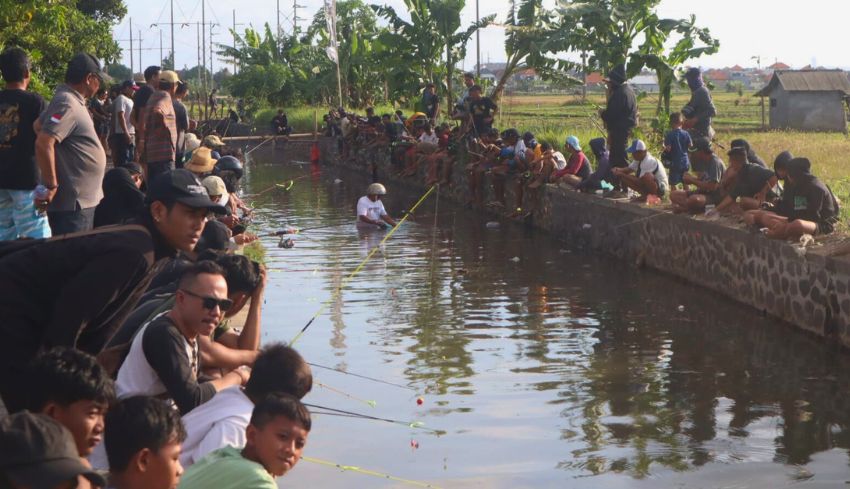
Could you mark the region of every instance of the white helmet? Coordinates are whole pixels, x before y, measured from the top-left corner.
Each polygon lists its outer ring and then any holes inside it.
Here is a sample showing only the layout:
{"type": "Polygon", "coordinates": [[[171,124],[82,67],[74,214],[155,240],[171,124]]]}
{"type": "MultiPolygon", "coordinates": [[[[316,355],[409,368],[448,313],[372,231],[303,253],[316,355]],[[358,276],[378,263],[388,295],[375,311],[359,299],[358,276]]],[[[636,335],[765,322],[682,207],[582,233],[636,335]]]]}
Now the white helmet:
{"type": "Polygon", "coordinates": [[[367,195],[386,195],[386,188],[382,184],[378,183],[371,183],[367,189],[367,195]]]}

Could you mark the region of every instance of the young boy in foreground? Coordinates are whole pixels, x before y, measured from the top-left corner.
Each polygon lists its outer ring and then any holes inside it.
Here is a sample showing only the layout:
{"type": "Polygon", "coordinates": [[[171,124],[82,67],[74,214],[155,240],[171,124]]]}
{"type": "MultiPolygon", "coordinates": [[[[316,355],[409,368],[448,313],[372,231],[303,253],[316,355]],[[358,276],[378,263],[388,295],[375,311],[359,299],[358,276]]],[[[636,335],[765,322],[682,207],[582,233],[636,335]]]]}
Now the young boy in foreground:
{"type": "Polygon", "coordinates": [[[251,421],[246,431],[247,445],[241,450],[230,446],[214,451],[187,470],[180,485],[180,489],[205,489],[214,487],[218,489],[239,489],[243,488],[262,489],[278,489],[274,478],[282,476],[293,468],[301,458],[311,426],[311,418],[308,410],[300,401],[289,395],[276,393],[269,396],[257,404],[253,411],[251,421]]]}
{"type": "Polygon", "coordinates": [[[92,356],[72,348],[57,347],[37,357],[30,366],[28,381],[30,386],[28,409],[32,412],[44,414],[54,419],[67,428],[73,436],[80,457],[87,457],[102,440],[104,429],[104,417],[109,406],[115,400],[115,391],[113,381],[92,356]]]}
{"type": "Polygon", "coordinates": [[[181,451],[181,444],[186,435],[178,412],[161,400],[149,397],[137,396],[122,400],[110,411],[106,418],[106,451],[110,467],[110,489],[176,489],[183,471],[179,458],[181,451]]]}

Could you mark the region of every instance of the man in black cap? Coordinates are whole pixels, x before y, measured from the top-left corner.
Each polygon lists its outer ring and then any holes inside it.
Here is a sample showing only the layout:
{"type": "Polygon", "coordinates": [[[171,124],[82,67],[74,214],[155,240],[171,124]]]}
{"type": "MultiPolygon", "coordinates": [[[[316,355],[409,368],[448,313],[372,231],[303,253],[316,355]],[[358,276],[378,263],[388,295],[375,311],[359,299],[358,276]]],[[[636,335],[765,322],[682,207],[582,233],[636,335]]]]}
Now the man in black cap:
{"type": "MultiPolygon", "coordinates": [[[[98,354],[138,301],[163,259],[174,257],[178,251],[192,251],[200,238],[209,212],[224,213],[223,207],[211,201],[204,186],[186,169],[161,174],[149,183],[147,207],[133,225],[101,228],[92,232],[49,240],[5,243],[0,250],[0,334],[4,339],[0,344],[0,393],[11,412],[20,409],[20,396],[26,391],[19,371],[40,350],[56,346],[76,347],[91,354],[98,354]]],[[[109,370],[115,366],[105,362],[114,358],[99,358],[109,370]]]]}
{"type": "Polygon", "coordinates": [[[97,487],[104,487],[107,481],[100,475],[86,466],[77,454],[76,446],[70,432],[57,422],[45,416],[26,412],[20,412],[0,421],[0,481],[3,487],[10,487],[14,489],[67,489],[79,487],[89,487],[89,483],[97,487]]]}
{"type": "Polygon", "coordinates": [[[763,227],[767,237],[773,239],[797,239],[804,234],[815,235],[823,235],[832,233],[839,218],[839,204],[830,189],[815,176],[810,173],[811,163],[807,158],[794,158],[787,163],[787,176],[788,184],[781,199],[776,205],[773,212],[762,210],[746,211],[744,219],[747,224],[763,227]]]}
{"type": "Polygon", "coordinates": [[[734,140],[728,153],[730,165],[729,173],[734,172],[734,178],[728,193],[715,209],[715,213],[732,213],[739,214],[743,211],[756,210],[772,196],[772,190],[778,182],[778,178],[773,171],[748,161],[748,146],[734,140]]]}
{"type": "Polygon", "coordinates": [[[88,53],[79,53],[69,62],[65,77],[65,84],[59,86],[53,98],[37,123],[36,157],[41,175],[41,182],[47,190],[46,196],[37,196],[36,204],[47,211],[49,222],[54,236],[81,231],[89,230],[93,227],[94,209],[102,197],[101,185],[106,165],[106,156],[85,101],[94,95],[109,77],[101,69],[99,62],[88,53]]]}
{"type": "Polygon", "coordinates": [[[96,228],[108,225],[125,223],[137,217],[144,207],[145,195],[140,189],[143,180],[142,175],[142,169],[139,164],[131,162],[122,167],[115,167],[108,171],[104,177],[102,186],[104,197],[97,206],[95,212],[94,224],[96,228]]]}
{"type": "Polygon", "coordinates": [[[716,109],[713,104],[710,92],[704,83],[699,68],[691,68],[686,72],[685,77],[692,95],[690,101],[683,107],[682,112],[686,119],[682,126],[691,133],[692,138],[706,137],[711,141],[714,137],[715,133],[711,126],[712,119],[716,114],[716,109]]]}
{"type": "Polygon", "coordinates": [[[630,85],[626,83],[627,79],[625,65],[619,63],[609,73],[605,80],[608,86],[607,93],[608,99],[606,108],[600,111],[600,115],[608,132],[608,143],[610,151],[609,161],[612,168],[625,168],[629,164],[626,151],[631,132],[637,123],[637,104],[635,94],[630,85]]]}

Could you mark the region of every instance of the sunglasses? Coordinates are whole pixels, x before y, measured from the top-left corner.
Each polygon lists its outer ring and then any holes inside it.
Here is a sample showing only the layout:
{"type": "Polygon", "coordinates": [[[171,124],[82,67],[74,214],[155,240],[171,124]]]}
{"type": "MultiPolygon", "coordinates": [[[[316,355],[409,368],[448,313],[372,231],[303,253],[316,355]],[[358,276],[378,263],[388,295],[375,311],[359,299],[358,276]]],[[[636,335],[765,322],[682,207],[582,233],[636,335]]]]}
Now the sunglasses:
{"type": "Polygon", "coordinates": [[[233,301],[227,298],[221,299],[210,297],[202,296],[185,289],[180,289],[183,293],[202,300],[202,306],[208,310],[213,310],[217,307],[223,312],[228,312],[233,305],[233,301]]]}

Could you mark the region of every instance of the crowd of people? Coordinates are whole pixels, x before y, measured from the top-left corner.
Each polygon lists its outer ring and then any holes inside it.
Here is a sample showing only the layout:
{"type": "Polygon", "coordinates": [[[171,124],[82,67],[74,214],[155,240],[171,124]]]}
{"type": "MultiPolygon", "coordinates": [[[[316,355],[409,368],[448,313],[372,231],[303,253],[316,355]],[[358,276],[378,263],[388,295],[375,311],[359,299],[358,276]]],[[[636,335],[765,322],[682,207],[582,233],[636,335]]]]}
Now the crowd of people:
{"type": "Polygon", "coordinates": [[[32,67],[27,52],[10,47],[0,54],[0,70],[6,86],[0,94],[0,312],[6,337],[0,347],[0,488],[89,488],[139,489],[277,487],[275,479],[292,469],[299,460],[311,428],[311,414],[300,401],[313,387],[310,367],[295,349],[279,343],[260,344],[266,272],[263,266],[236,252],[237,246],[257,239],[246,231],[252,211],[238,196],[243,172],[240,150],[228,147],[216,134],[199,135],[180,100],[190,91],[175,72],[149,66],[143,87],[130,80],[112,84],[96,58],[82,52],[69,61],[64,81],[48,103],[28,89],[32,67]]]}
{"type": "Polygon", "coordinates": [[[811,163],[806,157],[794,157],[787,150],[777,155],[770,169],[745,139],[735,139],[726,147],[718,142],[711,122],[717,112],[699,69],[693,67],[684,74],[692,97],[680,111],[670,114],[669,127],[656,157],[646,141],[632,138],[640,117],[634,89],[628,84],[625,66],[619,64],[607,74],[607,106],[599,112],[606,135],[589,141],[587,155],[576,135],[567,137],[562,148],[536,140],[534,133],[510,128],[500,131],[493,127],[498,106],[482,92],[471,73],[464,74],[464,89],[451,111],[451,122],[438,123],[439,103],[431,83],[425,88],[420,106],[424,110],[407,117],[400,111],[378,117],[369,108],[364,118],[341,108],[325,116],[325,135],[340,137],[342,158],[361,148],[387,147],[398,175],[418,179],[423,171],[426,185],[451,185],[452,172],[459,162],[462,146],[469,204],[486,205],[515,219],[530,216],[539,208],[540,188],[547,184],[568,190],[599,194],[611,198],[627,198],[651,205],[669,205],[675,213],[706,213],[710,218],[721,215],[738,216],[742,222],[755,227],[770,238],[795,239],[805,235],[831,234],[839,218],[839,201],[825,184],[811,173],[811,163]],[[507,202],[505,189],[510,181],[514,186],[515,201],[507,202]],[[722,147],[729,163],[723,162],[722,147]]]}

